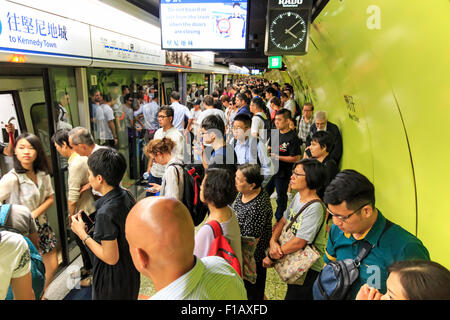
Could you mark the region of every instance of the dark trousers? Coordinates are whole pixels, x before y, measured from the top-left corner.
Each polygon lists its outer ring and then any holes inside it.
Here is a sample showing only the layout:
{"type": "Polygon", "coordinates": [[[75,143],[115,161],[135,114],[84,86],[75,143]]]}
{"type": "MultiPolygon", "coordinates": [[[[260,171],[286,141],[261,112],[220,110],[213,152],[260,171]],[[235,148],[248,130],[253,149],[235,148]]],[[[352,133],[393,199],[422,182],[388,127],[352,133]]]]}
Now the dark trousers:
{"type": "Polygon", "coordinates": [[[275,188],[277,195],[277,207],[275,213],[275,217],[278,222],[282,218],[283,214],[287,207],[288,198],[287,194],[288,186],[289,188],[290,177],[281,177],[273,176],[269,181],[265,187],[265,189],[270,196],[273,192],[275,188]]]}
{"type": "Polygon", "coordinates": [[[75,235],[75,239],[76,243],[80,249],[81,257],[82,257],[83,265],[86,270],[92,270],[92,263],[88,252],[85,246],[82,241],[79,237],[75,235]]]}
{"type": "Polygon", "coordinates": [[[287,292],[284,300],[313,300],[312,288],[315,281],[319,274],[319,272],[312,270],[308,270],[307,274],[303,285],[287,284],[287,292]]]}
{"type": "Polygon", "coordinates": [[[264,300],[265,287],[266,281],[267,269],[262,266],[262,261],[256,261],[256,267],[257,277],[255,285],[246,280],[244,280],[244,284],[247,292],[247,296],[248,300],[264,300]]]}
{"type": "Polygon", "coordinates": [[[136,140],[135,129],[127,128],[128,130],[128,141],[129,161],[129,168],[130,172],[129,175],[130,179],[137,179],[137,167],[136,169],[137,163],[136,151],[137,145],[136,140]]]}

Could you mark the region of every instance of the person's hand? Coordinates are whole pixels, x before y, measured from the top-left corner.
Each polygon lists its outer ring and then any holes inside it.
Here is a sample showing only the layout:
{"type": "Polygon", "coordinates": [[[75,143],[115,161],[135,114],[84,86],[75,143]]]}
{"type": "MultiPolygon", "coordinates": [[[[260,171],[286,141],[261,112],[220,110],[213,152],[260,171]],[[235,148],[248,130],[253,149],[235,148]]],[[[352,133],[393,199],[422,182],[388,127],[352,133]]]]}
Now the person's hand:
{"type": "Polygon", "coordinates": [[[71,225],[71,229],[78,237],[82,238],[82,235],[86,233],[86,226],[82,218],[80,213],[79,213],[77,214],[76,214],[71,217],[72,221],[71,225]]]}
{"type": "Polygon", "coordinates": [[[279,155],[274,153],[270,153],[270,156],[275,159],[279,159],[279,155]]]}
{"type": "Polygon", "coordinates": [[[150,188],[147,188],[146,190],[151,193],[156,193],[160,191],[161,189],[161,185],[154,183],[150,183],[150,188]]]}
{"type": "Polygon", "coordinates": [[[11,133],[12,133],[13,137],[15,133],[15,127],[13,123],[7,123],[5,126],[5,128],[8,134],[11,133]]]}
{"type": "Polygon", "coordinates": [[[270,261],[270,258],[266,256],[263,260],[262,262],[262,266],[265,268],[268,268],[273,267],[273,263],[271,259],[270,261]]]}
{"type": "Polygon", "coordinates": [[[114,138],[114,146],[118,146],[118,138],[114,138]]]}
{"type": "Polygon", "coordinates": [[[360,289],[355,299],[356,300],[380,300],[382,296],[382,295],[376,288],[370,287],[369,287],[366,282],[360,289]]]}
{"type": "Polygon", "coordinates": [[[90,183],[88,183],[83,186],[82,187],[79,192],[80,192],[80,194],[90,189],[91,189],[91,187],[90,183]]]}
{"type": "Polygon", "coordinates": [[[283,250],[282,252],[281,247],[278,243],[274,242],[272,242],[271,241],[270,246],[269,254],[272,259],[279,259],[283,257],[283,250]]]}

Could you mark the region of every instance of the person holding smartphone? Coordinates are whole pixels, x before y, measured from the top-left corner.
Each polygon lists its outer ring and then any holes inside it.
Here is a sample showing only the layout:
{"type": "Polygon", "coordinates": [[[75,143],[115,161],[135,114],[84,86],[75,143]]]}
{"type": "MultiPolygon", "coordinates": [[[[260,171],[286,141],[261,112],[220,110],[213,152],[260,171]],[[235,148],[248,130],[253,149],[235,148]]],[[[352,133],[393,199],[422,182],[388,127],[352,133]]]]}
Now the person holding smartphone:
{"type": "Polygon", "coordinates": [[[89,250],[93,265],[92,300],[137,300],[140,286],[140,276],[133,264],[125,234],[125,222],[129,212],[136,202],[129,192],[119,186],[127,167],[125,157],[115,149],[109,148],[104,148],[94,152],[88,159],[89,173],[89,181],[93,189],[104,195],[95,202],[96,212],[94,231],[92,237],[86,230],[86,225],[80,212],[72,217],[71,229],[83,242],[89,250]]]}

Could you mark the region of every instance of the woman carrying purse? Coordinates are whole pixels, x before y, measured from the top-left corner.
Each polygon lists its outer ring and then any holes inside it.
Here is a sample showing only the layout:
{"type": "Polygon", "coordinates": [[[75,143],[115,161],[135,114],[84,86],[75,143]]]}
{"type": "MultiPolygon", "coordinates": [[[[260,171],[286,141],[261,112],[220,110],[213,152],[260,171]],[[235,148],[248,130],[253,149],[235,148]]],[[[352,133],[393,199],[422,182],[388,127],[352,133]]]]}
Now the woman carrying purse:
{"type": "Polygon", "coordinates": [[[323,257],[326,244],[326,229],[324,225],[326,211],[319,198],[317,191],[325,181],[326,177],[325,169],[322,163],[314,159],[303,159],[295,164],[290,182],[292,189],[298,191],[291,203],[284,213],[282,217],[275,227],[270,242],[270,247],[267,255],[263,261],[263,267],[273,267],[278,260],[292,253],[304,250],[307,245],[314,245],[320,254],[320,258],[301,276],[295,284],[291,283],[287,284],[288,289],[284,300],[313,300],[312,287],[314,282],[323,266],[323,257]],[[286,224],[290,226],[290,230],[294,235],[291,240],[282,245],[278,242],[286,224]],[[298,215],[301,209],[302,213],[298,215]]]}

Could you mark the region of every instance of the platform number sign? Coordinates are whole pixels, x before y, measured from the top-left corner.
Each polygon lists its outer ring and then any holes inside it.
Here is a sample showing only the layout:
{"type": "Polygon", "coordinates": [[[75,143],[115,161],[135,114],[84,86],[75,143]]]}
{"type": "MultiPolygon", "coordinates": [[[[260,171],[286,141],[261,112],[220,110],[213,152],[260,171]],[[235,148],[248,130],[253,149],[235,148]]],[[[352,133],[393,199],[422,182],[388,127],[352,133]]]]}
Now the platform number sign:
{"type": "Polygon", "coordinates": [[[268,0],[268,5],[265,44],[265,54],[269,56],[274,55],[303,55],[307,53],[308,45],[308,39],[311,15],[312,0],[268,0]]]}

